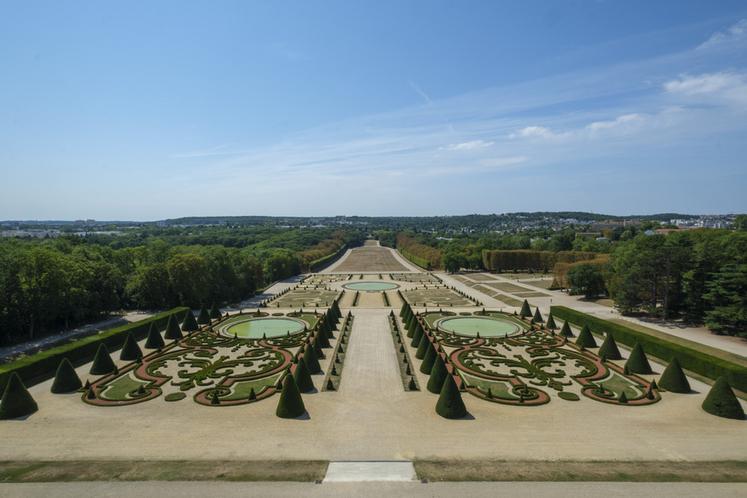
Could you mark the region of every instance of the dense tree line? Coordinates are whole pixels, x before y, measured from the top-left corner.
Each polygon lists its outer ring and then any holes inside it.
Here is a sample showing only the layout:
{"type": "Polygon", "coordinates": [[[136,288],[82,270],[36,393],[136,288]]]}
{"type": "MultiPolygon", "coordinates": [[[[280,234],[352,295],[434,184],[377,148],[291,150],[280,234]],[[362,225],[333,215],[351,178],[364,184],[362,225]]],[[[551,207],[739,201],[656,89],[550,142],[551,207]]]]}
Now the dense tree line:
{"type": "MultiPolygon", "coordinates": [[[[241,244],[225,246],[213,243],[193,244],[195,240],[210,241],[199,234],[200,228],[192,227],[188,229],[168,229],[162,238],[146,231],[119,237],[64,237],[46,240],[0,240],[0,344],[8,344],[36,337],[57,329],[99,318],[113,311],[123,309],[159,309],[179,305],[194,307],[238,301],[251,296],[264,285],[300,273],[312,261],[336,251],[343,245],[360,243],[362,236],[359,232],[344,232],[325,229],[261,229],[265,237],[256,242],[255,233],[245,233],[239,237],[230,234],[216,239],[242,240],[241,244]]],[[[210,227],[207,233],[216,233],[210,227]]]]}
{"type": "Polygon", "coordinates": [[[694,323],[704,322],[711,329],[719,333],[747,335],[747,232],[722,230],[691,230],[664,235],[640,236],[618,246],[612,256],[609,271],[607,286],[617,307],[624,313],[644,311],[666,317],[680,316],[694,323]]]}

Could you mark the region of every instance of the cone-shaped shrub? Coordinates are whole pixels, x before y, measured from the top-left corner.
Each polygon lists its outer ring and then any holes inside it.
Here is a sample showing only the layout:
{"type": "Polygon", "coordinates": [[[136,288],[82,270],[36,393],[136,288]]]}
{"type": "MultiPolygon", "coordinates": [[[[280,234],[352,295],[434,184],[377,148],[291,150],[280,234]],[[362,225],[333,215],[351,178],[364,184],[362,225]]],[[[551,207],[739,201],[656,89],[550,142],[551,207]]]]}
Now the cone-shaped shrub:
{"type": "MultiPolygon", "coordinates": [[[[177,321],[175,314],[171,314],[168,320],[165,335],[164,333],[164,338],[170,340],[174,340],[182,338],[182,333],[177,321]]],[[[191,313],[189,312],[186,314],[191,315],[191,313]]]]}
{"type": "Polygon", "coordinates": [[[523,303],[521,308],[520,315],[522,318],[531,317],[532,315],[528,301],[525,299],[523,303]]]}
{"type": "Polygon", "coordinates": [[[551,311],[546,322],[546,327],[551,330],[553,330],[557,329],[557,326],[555,322],[551,311]]]}
{"type": "Polygon", "coordinates": [[[301,358],[298,362],[293,375],[297,386],[300,391],[304,393],[313,391],[315,387],[309,371],[305,361],[301,358]]]}
{"type": "Polygon", "coordinates": [[[148,333],[146,341],[144,345],[145,349],[159,349],[163,347],[164,343],[163,339],[154,322],[151,322],[148,333]]]}
{"type": "Polygon", "coordinates": [[[426,353],[430,342],[426,334],[422,334],[421,339],[418,345],[415,356],[418,359],[424,359],[426,353]]]}
{"type": "Polygon", "coordinates": [[[618,360],[623,359],[621,355],[615,340],[611,333],[607,333],[599,350],[599,354],[600,358],[607,360],[618,360]]]}
{"type": "Polygon", "coordinates": [[[210,323],[210,315],[207,309],[203,306],[200,310],[197,320],[197,323],[201,325],[208,324],[210,323]]]}
{"type": "Polygon", "coordinates": [[[420,343],[420,341],[425,334],[422,328],[423,327],[417,326],[419,327],[415,328],[414,333],[412,337],[411,346],[413,347],[417,347],[420,343]]]}
{"type": "Polygon", "coordinates": [[[647,374],[653,373],[650,365],[642,347],[639,343],[636,343],[632,351],[630,356],[625,364],[625,366],[630,373],[647,374]]]}
{"type": "Polygon", "coordinates": [[[73,366],[67,358],[63,358],[58,367],[51,389],[51,393],[68,393],[76,391],[82,387],[82,383],[73,366]]]}
{"type": "Polygon", "coordinates": [[[32,414],[38,410],[38,406],[26,388],[17,372],[13,372],[9,378],[0,401],[0,419],[11,419],[21,417],[32,414]]]}
{"type": "Polygon", "coordinates": [[[283,386],[276,410],[276,415],[281,418],[295,418],[303,415],[306,411],[299,389],[293,376],[287,374],[283,382],[283,386]]]}
{"type": "Polygon", "coordinates": [[[90,370],[90,374],[97,375],[103,375],[111,373],[115,371],[116,367],[105,344],[101,343],[95,356],[90,370]]]}
{"type": "Polygon", "coordinates": [[[403,303],[400,309],[399,315],[401,318],[404,317],[406,307],[406,303],[403,303]]]}
{"type": "Polygon", "coordinates": [[[134,338],[131,333],[128,333],[124,344],[121,350],[120,355],[120,360],[129,361],[133,361],[142,358],[143,354],[139,346],[134,338]]]}
{"type": "Polygon", "coordinates": [[[216,304],[214,303],[211,308],[209,314],[210,318],[213,319],[217,319],[221,318],[221,314],[220,310],[216,304]]]}
{"type": "Polygon", "coordinates": [[[708,413],[721,417],[741,420],[745,418],[745,413],[725,377],[722,376],[717,379],[703,402],[702,407],[708,413]]]}
{"type": "Polygon", "coordinates": [[[674,357],[662,374],[659,381],[659,384],[662,388],[675,393],[688,393],[692,390],[677,358],[674,357]]]}
{"type": "Polygon", "coordinates": [[[457,419],[465,417],[467,413],[466,408],[461,397],[461,395],[452,375],[447,375],[444,381],[436,407],[436,412],[444,418],[453,419],[457,419]]]}
{"type": "Polygon", "coordinates": [[[310,374],[315,374],[323,372],[319,363],[318,358],[313,346],[307,344],[304,350],[303,359],[310,374]]]}
{"type": "Polygon", "coordinates": [[[628,403],[628,399],[627,396],[623,390],[618,400],[620,404],[626,404],[628,403]]]}
{"type": "Polygon", "coordinates": [[[181,327],[182,331],[189,332],[198,331],[199,327],[191,310],[188,310],[186,313],[181,327]]]}
{"type": "Polygon", "coordinates": [[[319,332],[315,340],[319,348],[330,348],[331,346],[330,342],[329,341],[328,333],[325,331],[319,331],[319,332]]]}
{"type": "Polygon", "coordinates": [[[532,319],[532,323],[543,323],[544,321],[539,308],[538,306],[535,311],[534,315],[532,319]]]}
{"type": "Polygon", "coordinates": [[[428,391],[435,394],[440,394],[444,381],[448,373],[444,362],[440,355],[436,355],[427,385],[428,391]]]}
{"type": "Polygon", "coordinates": [[[434,364],[435,358],[438,354],[432,343],[429,340],[428,343],[427,350],[420,366],[420,371],[425,374],[430,374],[434,364]]]}
{"type": "Polygon", "coordinates": [[[585,348],[593,348],[598,346],[588,326],[584,325],[575,343],[579,346],[585,348]]]}
{"type": "Polygon", "coordinates": [[[570,338],[574,336],[571,329],[568,321],[565,321],[563,327],[561,328],[560,335],[567,338],[570,338]]]}

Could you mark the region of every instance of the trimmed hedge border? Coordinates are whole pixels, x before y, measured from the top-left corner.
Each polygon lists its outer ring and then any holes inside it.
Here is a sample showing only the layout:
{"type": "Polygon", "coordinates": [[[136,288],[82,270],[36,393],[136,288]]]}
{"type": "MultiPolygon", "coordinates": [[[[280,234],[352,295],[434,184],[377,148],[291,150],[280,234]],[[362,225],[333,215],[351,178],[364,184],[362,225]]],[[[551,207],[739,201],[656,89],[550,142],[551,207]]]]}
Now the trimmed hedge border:
{"type": "Polygon", "coordinates": [[[725,376],[731,386],[741,391],[747,392],[747,368],[729,361],[684,345],[678,344],[611,322],[562,306],[550,306],[554,317],[569,321],[578,326],[588,325],[593,333],[600,335],[604,332],[611,334],[616,341],[632,347],[639,342],[646,352],[660,359],[669,362],[676,356],[681,365],[685,369],[714,380],[721,376],[725,376]]]}
{"type": "Polygon", "coordinates": [[[317,272],[325,267],[330,265],[335,262],[346,253],[347,249],[349,248],[347,244],[343,244],[338,250],[328,255],[310,262],[309,265],[309,272],[317,272]]]}
{"type": "Polygon", "coordinates": [[[54,376],[57,368],[62,358],[67,358],[74,366],[79,366],[92,360],[100,344],[104,344],[111,350],[117,350],[123,346],[127,336],[131,333],[136,340],[140,340],[147,335],[151,322],[155,322],[159,330],[165,329],[168,318],[174,313],[180,322],[189,309],[185,307],[177,307],[149,318],[117,327],[65,344],[28,356],[23,357],[9,363],[0,366],[0,386],[4,387],[8,379],[13,372],[18,373],[25,385],[30,386],[36,384],[54,376]]]}

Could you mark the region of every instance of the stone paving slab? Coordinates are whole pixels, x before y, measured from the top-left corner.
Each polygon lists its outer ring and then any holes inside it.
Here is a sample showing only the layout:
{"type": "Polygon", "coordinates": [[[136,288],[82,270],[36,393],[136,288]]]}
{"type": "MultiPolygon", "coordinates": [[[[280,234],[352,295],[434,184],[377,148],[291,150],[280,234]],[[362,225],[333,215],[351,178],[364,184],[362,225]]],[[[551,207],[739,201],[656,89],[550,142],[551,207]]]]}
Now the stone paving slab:
{"type": "Polygon", "coordinates": [[[341,462],[330,462],[323,483],[344,482],[392,481],[412,481],[416,479],[416,474],[412,461],[343,461],[341,462]]]}

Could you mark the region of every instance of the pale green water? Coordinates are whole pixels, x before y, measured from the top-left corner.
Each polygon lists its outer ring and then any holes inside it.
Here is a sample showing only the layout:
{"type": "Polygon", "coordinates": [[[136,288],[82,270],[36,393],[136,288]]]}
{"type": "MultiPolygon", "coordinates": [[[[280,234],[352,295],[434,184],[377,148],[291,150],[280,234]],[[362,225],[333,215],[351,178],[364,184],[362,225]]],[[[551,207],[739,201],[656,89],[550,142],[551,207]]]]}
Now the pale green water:
{"type": "Polygon", "coordinates": [[[438,321],[437,326],[441,329],[453,333],[466,336],[475,337],[479,331],[480,337],[500,337],[513,334],[521,330],[520,326],[508,320],[504,320],[499,318],[476,316],[470,317],[462,317],[446,318],[438,321]]]}
{"type": "Polygon", "coordinates": [[[374,291],[383,291],[395,289],[399,287],[397,284],[386,282],[364,281],[360,282],[356,282],[343,285],[347,289],[359,291],[373,292],[374,291]]]}
{"type": "Polygon", "coordinates": [[[304,325],[302,322],[288,318],[282,318],[268,317],[262,318],[250,319],[230,326],[226,329],[225,333],[230,336],[236,335],[238,338],[249,339],[260,339],[264,335],[268,338],[272,338],[285,336],[289,332],[292,334],[304,330],[304,325]]]}

